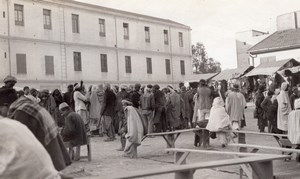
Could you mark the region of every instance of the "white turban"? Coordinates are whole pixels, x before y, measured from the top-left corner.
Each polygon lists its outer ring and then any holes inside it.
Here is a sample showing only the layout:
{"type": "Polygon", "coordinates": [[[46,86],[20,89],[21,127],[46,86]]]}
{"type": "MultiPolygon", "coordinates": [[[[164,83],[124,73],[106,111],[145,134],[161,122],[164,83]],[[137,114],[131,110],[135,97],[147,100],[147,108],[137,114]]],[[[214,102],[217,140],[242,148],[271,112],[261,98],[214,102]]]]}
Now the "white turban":
{"type": "Polygon", "coordinates": [[[80,84],[76,84],[74,87],[74,89],[79,89],[80,88],[80,84]]]}

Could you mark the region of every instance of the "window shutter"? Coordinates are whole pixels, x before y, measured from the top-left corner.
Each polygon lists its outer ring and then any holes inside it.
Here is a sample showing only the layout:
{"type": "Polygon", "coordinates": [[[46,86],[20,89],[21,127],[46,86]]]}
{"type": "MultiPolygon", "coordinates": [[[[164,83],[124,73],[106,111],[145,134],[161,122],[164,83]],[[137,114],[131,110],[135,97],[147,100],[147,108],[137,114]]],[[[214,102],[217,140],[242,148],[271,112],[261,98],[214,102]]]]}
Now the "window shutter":
{"type": "Polygon", "coordinates": [[[101,54],[101,72],[108,72],[107,57],[107,55],[105,54],[101,54]]]}
{"type": "Polygon", "coordinates": [[[185,75],[185,64],[183,60],[181,60],[180,63],[181,71],[181,75],[185,75]]]}
{"type": "Polygon", "coordinates": [[[152,74],[152,62],[151,58],[146,58],[147,68],[147,72],[148,74],[152,74]]]}
{"type": "Polygon", "coordinates": [[[171,74],[170,64],[170,60],[168,59],[165,60],[166,70],[166,74],[171,74]]]}
{"type": "Polygon", "coordinates": [[[126,73],[131,73],[132,72],[131,67],[131,57],[129,56],[125,56],[125,63],[126,73]]]}
{"type": "Polygon", "coordinates": [[[26,63],[26,54],[16,54],[17,68],[17,74],[27,74],[26,63]]]}
{"type": "Polygon", "coordinates": [[[54,75],[54,57],[52,56],[45,56],[45,69],[46,75],[54,75]]]}

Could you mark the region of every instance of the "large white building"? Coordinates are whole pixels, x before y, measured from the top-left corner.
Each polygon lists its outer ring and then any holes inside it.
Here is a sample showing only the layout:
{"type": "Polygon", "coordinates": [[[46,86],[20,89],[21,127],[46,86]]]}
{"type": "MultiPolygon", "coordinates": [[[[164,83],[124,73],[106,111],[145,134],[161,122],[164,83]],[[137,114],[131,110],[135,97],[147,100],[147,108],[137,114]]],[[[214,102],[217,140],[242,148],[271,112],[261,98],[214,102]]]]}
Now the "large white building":
{"type": "Polygon", "coordinates": [[[46,88],[51,89],[65,89],[66,85],[82,80],[87,84],[96,84],[104,82],[109,82],[114,84],[155,83],[163,85],[185,81],[192,73],[191,50],[191,28],[185,25],[168,20],[103,7],[70,0],[0,0],[0,78],[2,79],[8,74],[16,76],[20,87],[26,85],[40,89],[46,88]]]}
{"type": "Polygon", "coordinates": [[[251,47],[259,42],[265,38],[270,34],[268,33],[255,30],[249,30],[247,31],[239,32],[235,34],[236,44],[237,64],[237,67],[240,68],[247,68],[250,66],[254,66],[255,64],[254,59],[250,54],[248,51],[251,47]]]}
{"type": "Polygon", "coordinates": [[[277,17],[277,31],[270,35],[266,38],[256,44],[248,50],[248,51],[256,62],[257,65],[261,63],[276,61],[288,59],[294,59],[300,62],[300,11],[296,11],[281,15],[277,17]]]}

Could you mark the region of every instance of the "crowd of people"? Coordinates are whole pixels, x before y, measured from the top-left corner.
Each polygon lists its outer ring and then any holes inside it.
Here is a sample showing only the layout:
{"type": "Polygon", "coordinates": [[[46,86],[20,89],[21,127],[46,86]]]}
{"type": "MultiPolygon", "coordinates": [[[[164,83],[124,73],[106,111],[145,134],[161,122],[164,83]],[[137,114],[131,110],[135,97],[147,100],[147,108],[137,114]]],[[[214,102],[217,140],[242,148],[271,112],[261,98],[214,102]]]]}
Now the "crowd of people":
{"type": "MultiPolygon", "coordinates": [[[[72,160],[80,160],[68,154],[63,142],[68,142],[75,146],[87,144],[87,137],[97,136],[101,137],[108,136],[104,141],[108,142],[116,140],[116,135],[120,136],[121,147],[117,150],[124,151],[124,156],[137,158],[137,148],[140,144],[143,136],[150,133],[170,131],[198,127],[205,128],[216,135],[220,140],[222,147],[226,146],[228,142],[228,133],[221,131],[233,129],[238,130],[246,125],[244,112],[247,107],[245,97],[241,92],[239,84],[231,84],[228,89],[221,82],[208,85],[206,80],[200,80],[197,88],[185,87],[181,82],[177,88],[170,84],[161,90],[158,84],[141,86],[141,84],[129,85],[111,85],[107,83],[96,85],[92,85],[86,88],[82,81],[68,86],[66,94],[57,89],[52,92],[46,89],[40,91],[26,86],[22,91],[15,91],[13,87],[18,82],[14,76],[7,76],[3,81],[5,85],[0,88],[0,116],[5,119],[4,124],[9,118],[20,122],[26,126],[49,154],[55,169],[51,169],[51,175],[58,175],[52,171],[60,171],[71,164],[72,160]]],[[[255,103],[256,107],[254,117],[258,118],[259,131],[264,132],[264,128],[269,124],[269,132],[284,133],[288,130],[288,125],[288,118],[299,118],[300,100],[298,100],[300,88],[293,89],[292,94],[288,96],[289,87],[287,83],[283,83],[280,90],[268,91],[266,98],[263,93],[265,90],[264,86],[260,86],[255,95],[255,103]]],[[[195,139],[194,146],[199,146],[201,138],[195,139]]],[[[13,123],[4,125],[19,126],[13,123]]],[[[294,119],[289,119],[289,121],[297,121],[294,119]]]]}
{"type": "MultiPolygon", "coordinates": [[[[268,132],[282,134],[289,134],[289,139],[293,137],[299,133],[299,121],[298,123],[300,117],[299,113],[300,107],[300,85],[294,86],[296,87],[291,87],[288,82],[283,82],[280,89],[270,88],[267,91],[264,85],[260,85],[255,95],[255,105],[256,107],[254,113],[254,117],[258,119],[258,127],[261,132],[265,132],[265,127],[268,127],[268,132]]],[[[299,144],[299,142],[290,141],[294,144],[299,144]]]]}

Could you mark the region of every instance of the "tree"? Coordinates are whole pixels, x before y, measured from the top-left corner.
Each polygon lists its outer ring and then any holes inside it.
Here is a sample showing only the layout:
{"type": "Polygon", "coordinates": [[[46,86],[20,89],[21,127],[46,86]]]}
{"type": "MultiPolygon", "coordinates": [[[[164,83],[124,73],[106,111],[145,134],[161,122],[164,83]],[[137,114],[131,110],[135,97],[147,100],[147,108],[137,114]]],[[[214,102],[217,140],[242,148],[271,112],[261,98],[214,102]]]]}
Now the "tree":
{"type": "Polygon", "coordinates": [[[192,45],[192,49],[193,67],[195,69],[195,73],[215,73],[221,71],[220,65],[221,65],[220,63],[216,61],[212,58],[208,58],[208,56],[204,45],[203,44],[198,42],[196,45],[192,45]]]}

